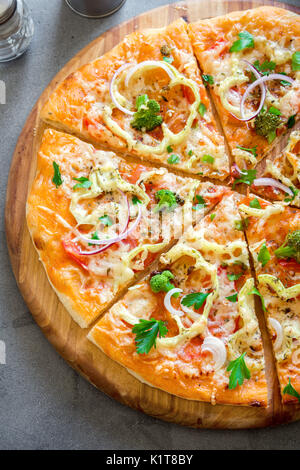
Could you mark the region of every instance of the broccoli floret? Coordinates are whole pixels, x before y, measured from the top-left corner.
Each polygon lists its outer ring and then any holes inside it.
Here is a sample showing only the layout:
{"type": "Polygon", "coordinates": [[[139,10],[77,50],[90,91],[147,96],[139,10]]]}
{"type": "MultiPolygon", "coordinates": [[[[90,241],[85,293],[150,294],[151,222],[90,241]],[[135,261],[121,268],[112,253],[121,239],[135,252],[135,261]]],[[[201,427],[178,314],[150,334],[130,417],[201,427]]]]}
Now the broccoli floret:
{"type": "Polygon", "coordinates": [[[171,211],[172,210],[177,206],[177,199],[176,194],[171,191],[167,189],[161,189],[155,193],[155,198],[158,202],[158,203],[154,209],[154,212],[157,212],[165,210],[171,211]]]}
{"type": "Polygon", "coordinates": [[[150,286],[153,292],[157,293],[162,291],[167,292],[174,288],[174,285],[169,281],[174,278],[174,276],[171,271],[167,270],[165,270],[160,273],[156,274],[151,278],[150,282],[150,286]]]}
{"type": "Polygon", "coordinates": [[[263,110],[255,119],[255,130],[257,134],[266,138],[270,141],[274,140],[275,132],[281,121],[279,115],[272,113],[269,111],[263,110]]]}
{"type": "Polygon", "coordinates": [[[289,233],[286,238],[284,244],[280,247],[274,252],[277,257],[280,258],[294,258],[299,264],[300,262],[300,230],[296,230],[294,231],[289,233]]]}
{"type": "Polygon", "coordinates": [[[153,129],[162,124],[163,120],[162,116],[159,114],[160,110],[160,106],[158,102],[152,99],[149,100],[147,94],[136,97],[136,106],[137,110],[134,114],[133,122],[131,120],[131,126],[136,129],[144,132],[153,130],[153,129]]]}

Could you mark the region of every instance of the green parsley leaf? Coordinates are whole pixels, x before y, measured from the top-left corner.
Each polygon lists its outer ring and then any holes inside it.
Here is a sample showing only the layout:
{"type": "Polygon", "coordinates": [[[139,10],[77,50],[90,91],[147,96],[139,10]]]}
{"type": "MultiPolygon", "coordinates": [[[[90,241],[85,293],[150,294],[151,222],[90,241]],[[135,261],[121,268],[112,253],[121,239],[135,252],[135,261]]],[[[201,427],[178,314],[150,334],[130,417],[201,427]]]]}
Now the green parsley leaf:
{"type": "Polygon", "coordinates": [[[204,199],[201,195],[196,195],[194,199],[196,202],[195,206],[192,206],[192,209],[198,211],[196,210],[201,210],[206,207],[206,203],[204,199]]]}
{"type": "Polygon", "coordinates": [[[216,215],[217,214],[214,213],[210,214],[210,218],[212,222],[216,216],[216,215]]]}
{"type": "MultiPolygon", "coordinates": [[[[283,80],[281,80],[280,83],[281,85],[286,86],[291,86],[291,83],[287,81],[283,80]]],[[[288,75],[284,72],[279,72],[283,75],[288,75]]]]}
{"type": "Polygon", "coordinates": [[[111,226],[113,224],[113,220],[107,215],[106,214],[100,217],[99,218],[99,219],[103,225],[107,226],[111,226]]]}
{"type": "Polygon", "coordinates": [[[245,219],[235,220],[234,222],[234,226],[236,230],[242,231],[246,229],[248,229],[247,228],[249,224],[249,218],[247,218],[245,219]]]}
{"type": "Polygon", "coordinates": [[[78,189],[87,189],[91,187],[91,182],[88,178],[84,177],[79,177],[81,178],[73,178],[73,180],[75,180],[79,182],[73,186],[73,190],[78,189]]]}
{"type": "Polygon", "coordinates": [[[54,161],[53,160],[54,175],[52,181],[56,186],[56,188],[62,184],[63,183],[63,179],[62,181],[59,165],[54,161]]]}
{"type": "Polygon", "coordinates": [[[175,164],[179,163],[180,159],[178,155],[174,154],[172,154],[167,160],[168,163],[171,164],[175,164]]]}
{"type": "Polygon", "coordinates": [[[243,31],[238,34],[239,38],[238,40],[234,42],[229,51],[230,52],[238,52],[246,48],[254,48],[254,39],[252,34],[246,31],[243,31]]]}
{"type": "Polygon", "coordinates": [[[265,243],[264,242],[260,249],[258,256],[258,261],[261,262],[263,268],[266,265],[271,258],[271,256],[265,243]]]}
{"type": "Polygon", "coordinates": [[[252,148],[247,148],[237,145],[237,149],[238,148],[242,150],[246,151],[250,153],[252,153],[255,158],[257,157],[257,146],[256,146],[252,148]]]}
{"type": "Polygon", "coordinates": [[[243,274],[244,273],[234,273],[230,274],[227,274],[227,277],[229,281],[234,281],[239,279],[243,274]]]}
{"type": "Polygon", "coordinates": [[[256,295],[260,297],[262,306],[264,312],[266,312],[266,309],[264,299],[260,292],[259,292],[257,288],[254,287],[248,294],[249,295],[256,295]]]}
{"type": "Polygon", "coordinates": [[[295,124],[295,120],[296,114],[291,116],[288,119],[287,123],[287,127],[288,129],[292,128],[295,124]]]}
{"type": "Polygon", "coordinates": [[[292,56],[292,70],[295,71],[300,71],[300,51],[296,51],[292,56]]]}
{"type": "Polygon", "coordinates": [[[172,57],[164,56],[163,59],[163,61],[168,63],[172,64],[172,63],[174,60],[174,58],[172,57]]]}
{"type": "Polygon", "coordinates": [[[202,161],[210,164],[213,164],[215,159],[211,156],[209,155],[205,155],[202,157],[202,161]]]}
{"type": "Polygon", "coordinates": [[[214,84],[214,81],[213,76],[205,74],[203,75],[202,76],[202,77],[204,81],[206,84],[210,84],[210,85],[214,84]]]}
{"type": "Polygon", "coordinates": [[[134,205],[143,203],[138,199],[138,197],[134,195],[132,198],[132,202],[134,205]]]}
{"type": "Polygon", "coordinates": [[[200,309],[204,303],[210,293],[203,293],[197,292],[199,293],[194,293],[188,294],[182,298],[181,303],[185,306],[190,307],[194,305],[194,309],[200,309]]]}
{"type": "Polygon", "coordinates": [[[136,350],[138,354],[148,354],[153,346],[156,348],[156,343],[157,337],[165,337],[168,331],[166,323],[160,320],[158,321],[152,318],[149,320],[140,319],[138,323],[133,326],[132,331],[136,336],[135,337],[136,350]]]}
{"type": "Polygon", "coordinates": [[[269,109],[269,112],[275,115],[280,115],[282,114],[280,110],[273,106],[272,105],[269,109]]]}
{"type": "Polygon", "coordinates": [[[241,175],[240,178],[236,179],[235,180],[233,184],[233,189],[235,188],[236,184],[243,183],[248,184],[246,185],[251,185],[256,178],[256,171],[255,169],[251,169],[249,170],[243,170],[241,175]]]}
{"type": "Polygon", "coordinates": [[[285,202],[290,202],[294,200],[297,195],[298,195],[299,191],[298,189],[292,186],[289,187],[293,193],[293,196],[285,198],[284,201],[285,202]]]}
{"type": "Polygon", "coordinates": [[[228,384],[229,389],[233,389],[237,387],[237,385],[241,385],[240,386],[244,383],[244,379],[250,379],[251,375],[249,370],[246,365],[244,358],[246,354],[246,352],[245,352],[235,360],[231,361],[230,362],[227,368],[228,373],[230,370],[231,372],[229,380],[229,386],[228,384]]]}
{"type": "MultiPolygon", "coordinates": [[[[99,240],[98,233],[96,232],[95,231],[92,235],[91,239],[94,240],[99,240]]],[[[95,245],[92,243],[90,243],[87,245],[91,246],[95,245]]]]}
{"type": "Polygon", "coordinates": [[[238,293],[236,293],[232,295],[225,298],[231,302],[237,302],[238,293]]]}
{"type": "Polygon", "coordinates": [[[256,198],[254,198],[254,199],[250,201],[249,206],[249,207],[258,209],[262,209],[258,199],[256,198]]]}
{"type": "Polygon", "coordinates": [[[173,149],[171,145],[168,145],[167,148],[167,152],[170,153],[174,150],[173,149]]]}
{"type": "Polygon", "coordinates": [[[203,117],[207,109],[205,105],[201,102],[200,103],[198,109],[199,114],[203,117]]]}
{"type": "Polygon", "coordinates": [[[297,398],[300,403],[300,394],[295,390],[296,389],[292,386],[291,381],[289,376],[289,381],[288,383],[283,390],[283,394],[287,394],[297,398]]]}
{"type": "Polygon", "coordinates": [[[193,155],[193,151],[191,150],[189,150],[188,155],[188,156],[192,156],[193,155]]]}

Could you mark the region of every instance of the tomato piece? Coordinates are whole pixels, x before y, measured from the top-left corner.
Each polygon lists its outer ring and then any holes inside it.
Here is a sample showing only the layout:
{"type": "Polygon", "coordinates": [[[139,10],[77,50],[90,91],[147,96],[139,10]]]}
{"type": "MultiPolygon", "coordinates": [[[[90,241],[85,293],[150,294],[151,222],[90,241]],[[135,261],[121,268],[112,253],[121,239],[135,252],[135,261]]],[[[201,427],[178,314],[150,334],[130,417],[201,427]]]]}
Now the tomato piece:
{"type": "Polygon", "coordinates": [[[296,260],[290,259],[279,259],[278,262],[284,269],[293,271],[298,272],[300,272],[300,265],[296,260]]]}
{"type": "Polygon", "coordinates": [[[184,97],[185,97],[189,104],[191,104],[195,101],[195,97],[193,92],[191,88],[187,86],[182,85],[182,90],[184,97]]]}
{"type": "Polygon", "coordinates": [[[70,258],[83,268],[84,270],[89,271],[88,267],[84,261],[85,257],[81,255],[78,247],[74,241],[70,240],[63,240],[62,243],[64,249],[70,258]]]}

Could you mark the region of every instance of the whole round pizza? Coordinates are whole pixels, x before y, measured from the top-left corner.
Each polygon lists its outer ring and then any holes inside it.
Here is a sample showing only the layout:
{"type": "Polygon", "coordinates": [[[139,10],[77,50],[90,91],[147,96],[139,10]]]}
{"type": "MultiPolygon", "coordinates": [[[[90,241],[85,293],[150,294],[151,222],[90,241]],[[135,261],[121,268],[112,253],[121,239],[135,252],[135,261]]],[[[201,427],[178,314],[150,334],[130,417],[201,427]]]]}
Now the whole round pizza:
{"type": "Polygon", "coordinates": [[[275,7],[261,7],[187,24],[182,18],[164,28],[138,31],[126,37],[114,49],[68,76],[55,90],[42,110],[42,118],[47,125],[38,155],[36,175],[27,200],[27,222],[31,236],[52,287],[73,319],[83,329],[91,342],[141,381],[179,397],[213,403],[267,407],[268,397],[264,348],[259,325],[266,322],[275,358],[283,403],[300,402],[300,131],[296,130],[300,112],[300,19],[296,14],[275,7]],[[275,151],[283,139],[288,139],[285,151],[275,151]]]}

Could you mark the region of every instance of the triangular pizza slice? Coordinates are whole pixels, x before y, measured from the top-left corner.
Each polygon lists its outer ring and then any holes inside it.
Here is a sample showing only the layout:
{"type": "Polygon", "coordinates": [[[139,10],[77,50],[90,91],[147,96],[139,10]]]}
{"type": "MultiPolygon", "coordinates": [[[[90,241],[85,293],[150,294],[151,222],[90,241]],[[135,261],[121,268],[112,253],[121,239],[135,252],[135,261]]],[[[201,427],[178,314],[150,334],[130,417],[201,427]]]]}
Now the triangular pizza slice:
{"type": "Polygon", "coordinates": [[[215,209],[197,224],[195,228],[190,227],[177,244],[161,256],[159,268],[138,284],[131,287],[124,297],[111,308],[89,333],[88,338],[107,355],[125,367],[140,380],[170,393],[188,399],[235,405],[267,406],[267,390],[264,367],[264,356],[261,336],[254,308],[254,280],[251,276],[247,247],[243,232],[243,224],[237,208],[238,194],[231,193],[224,197],[215,209]]]}
{"type": "Polygon", "coordinates": [[[114,153],[99,150],[75,137],[52,130],[45,130],[38,156],[37,171],[27,202],[27,222],[33,241],[51,284],[74,319],[82,327],[87,327],[119,293],[152,263],[174,238],[179,238],[184,228],[197,221],[220,200],[227,188],[173,175],[165,169],[151,168],[119,158],[114,153]]]}
{"type": "Polygon", "coordinates": [[[274,204],[250,194],[240,205],[240,211],[245,221],[247,237],[256,272],[259,292],[273,345],[282,396],[284,403],[300,401],[300,209],[288,207],[279,203],[274,204]]]}
{"type": "Polygon", "coordinates": [[[112,50],[68,76],[56,89],[42,111],[42,118],[52,125],[83,137],[91,142],[119,151],[125,152],[178,169],[191,173],[219,179],[224,179],[229,173],[229,162],[225,150],[224,139],[217,129],[206,90],[203,85],[184,21],[181,19],[164,28],[138,31],[128,36],[112,50]]]}
{"type": "Polygon", "coordinates": [[[209,86],[219,114],[227,140],[239,169],[254,166],[276,142],[277,137],[293,126],[299,117],[300,103],[300,17],[287,10],[265,6],[254,9],[231,13],[224,16],[203,20],[189,25],[189,34],[205,80],[209,86]]]}

